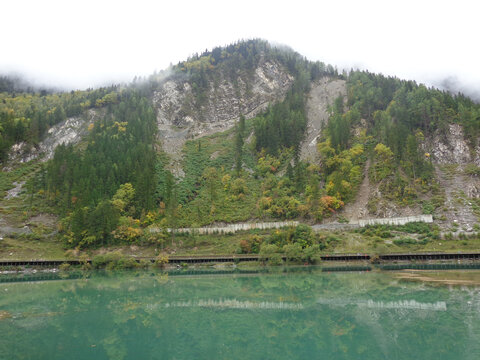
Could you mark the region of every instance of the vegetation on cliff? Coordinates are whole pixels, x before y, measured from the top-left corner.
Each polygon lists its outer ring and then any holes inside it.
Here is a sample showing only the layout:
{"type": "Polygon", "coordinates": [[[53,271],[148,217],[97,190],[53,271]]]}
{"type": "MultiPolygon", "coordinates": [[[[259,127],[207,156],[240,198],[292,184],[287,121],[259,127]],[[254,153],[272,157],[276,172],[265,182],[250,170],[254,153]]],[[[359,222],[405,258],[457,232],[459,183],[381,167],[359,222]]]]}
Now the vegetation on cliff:
{"type": "MultiPolygon", "coordinates": [[[[217,80],[220,72],[229,75],[234,83],[241,70],[248,75],[242,80],[247,84],[261,58],[275,59],[294,80],[283,100],[270,105],[265,111],[249,119],[240,116],[235,128],[186,141],[183,151],[182,176],[175,176],[170,168],[168,156],[160,150],[156,114],[152,100],[153,92],[161,80],[154,77],[122,88],[114,87],[66,93],[30,92],[17,93],[10,85],[0,95],[0,162],[6,163],[10,147],[19,141],[35,147],[50,127],[70,117],[83,115],[90,108],[105,108],[105,116],[90,125],[88,135],[79,146],[65,145],[57,147],[53,159],[35,169],[37,175],[30,178],[26,188],[60,217],[60,235],[66,246],[83,248],[119,244],[146,244],[163,245],[174,242],[166,228],[202,226],[216,222],[235,222],[256,219],[301,219],[305,222],[318,222],[336,213],[354,199],[366,173],[382,198],[402,206],[420,206],[424,212],[431,213],[443,206],[441,190],[435,180],[434,164],[426,142],[452,124],[461,125],[473,152],[480,134],[480,105],[461,95],[454,95],[408,81],[365,72],[353,71],[339,75],[332,66],[308,61],[292,50],[278,49],[263,41],[250,40],[207,51],[173,67],[171,78],[182,78],[191,84],[198,109],[206,104],[208,87],[217,80]],[[308,124],[305,101],[311,85],[323,78],[347,80],[347,97],[335,100],[330,109],[330,117],[317,141],[317,160],[310,162],[302,161],[299,152],[308,124]],[[148,230],[152,224],[164,230],[153,234],[148,230]]],[[[299,246],[302,251],[311,246],[326,248],[329,240],[303,240],[296,229],[292,234],[274,235],[261,241],[247,239],[242,248],[258,251],[265,245],[270,247],[299,246]]],[[[379,198],[370,198],[367,206],[371,214],[375,214],[379,198]]]]}

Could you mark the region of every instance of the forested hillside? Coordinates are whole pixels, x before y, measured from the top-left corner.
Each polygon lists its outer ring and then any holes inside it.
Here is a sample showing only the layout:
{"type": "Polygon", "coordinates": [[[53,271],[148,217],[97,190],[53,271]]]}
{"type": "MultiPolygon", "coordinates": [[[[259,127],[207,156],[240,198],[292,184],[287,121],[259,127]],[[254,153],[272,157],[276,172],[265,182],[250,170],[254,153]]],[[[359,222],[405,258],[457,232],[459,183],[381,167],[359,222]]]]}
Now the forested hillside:
{"type": "Polygon", "coordinates": [[[115,87],[92,90],[51,93],[44,91],[35,92],[34,90],[17,92],[13,80],[8,82],[6,77],[1,82],[5,91],[0,91],[0,163],[6,163],[10,149],[13,144],[25,143],[29,147],[36,147],[48,129],[68,118],[81,115],[85,110],[96,107],[101,107],[111,104],[117,103],[117,88],[115,87]]]}
{"type": "Polygon", "coordinates": [[[459,202],[458,209],[468,211],[475,226],[480,185],[476,183],[480,164],[480,106],[468,98],[399,79],[360,71],[339,74],[333,66],[307,60],[292,50],[276,48],[261,40],[250,40],[206,51],[174,66],[167,72],[138,80],[127,86],[61,93],[19,92],[6,81],[0,96],[0,162],[11,169],[2,174],[3,190],[11,189],[13,181],[27,180],[23,190],[28,189],[31,215],[35,213],[32,204],[59,216],[59,235],[65,246],[82,248],[118,244],[164,244],[169,240],[168,228],[259,220],[297,219],[310,224],[328,221],[348,222],[352,210],[347,208],[361,197],[365,200],[363,218],[425,213],[434,215],[448,226],[452,225],[456,195],[459,202]],[[73,117],[85,118],[87,110],[102,110],[88,126],[88,133],[79,144],[58,146],[52,159],[40,165],[39,159],[25,165],[9,163],[8,156],[12,145],[22,143],[33,148],[38,147],[52,126],[73,117]],[[307,127],[316,120],[306,106],[314,88],[334,81],[345,83],[347,95],[327,104],[330,116],[315,138],[316,156],[311,159],[301,158],[300,151],[306,140],[307,127]],[[448,165],[456,155],[451,137],[464,144],[463,162],[458,170],[478,192],[462,195],[446,188],[448,165]],[[33,172],[16,179],[13,174],[24,166],[32,166],[33,172]],[[161,228],[161,232],[151,232],[150,227],[161,228]]]}

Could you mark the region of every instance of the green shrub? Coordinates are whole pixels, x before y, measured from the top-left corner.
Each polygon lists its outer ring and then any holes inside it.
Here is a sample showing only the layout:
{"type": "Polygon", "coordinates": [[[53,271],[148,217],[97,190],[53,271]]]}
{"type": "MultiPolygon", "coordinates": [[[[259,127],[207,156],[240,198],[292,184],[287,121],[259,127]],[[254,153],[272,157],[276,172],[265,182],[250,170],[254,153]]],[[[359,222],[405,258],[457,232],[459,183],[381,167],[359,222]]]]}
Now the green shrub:
{"type": "Polygon", "coordinates": [[[399,246],[404,245],[409,245],[418,244],[418,243],[415,239],[407,237],[402,237],[404,238],[394,239],[393,242],[394,244],[399,246]]]}
{"type": "Polygon", "coordinates": [[[403,231],[412,234],[416,233],[419,234],[424,234],[430,232],[431,228],[431,225],[423,222],[412,222],[404,225],[400,226],[397,227],[399,231],[403,231]]]}
{"type": "Polygon", "coordinates": [[[298,244],[303,248],[312,245],[312,229],[309,225],[299,224],[295,229],[293,233],[292,240],[293,242],[298,244]]]}
{"type": "Polygon", "coordinates": [[[379,202],[378,198],[373,198],[369,200],[367,204],[367,209],[370,214],[375,214],[377,211],[377,209],[379,202]]]}
{"type": "Polygon", "coordinates": [[[271,254],[269,258],[268,263],[269,265],[274,266],[282,265],[283,263],[283,259],[281,254],[275,253],[277,254],[271,254]]]}
{"type": "Polygon", "coordinates": [[[326,242],[328,246],[334,246],[340,243],[341,241],[341,239],[340,239],[334,235],[328,235],[326,238],[326,242]]]}
{"type": "Polygon", "coordinates": [[[389,238],[393,237],[392,233],[389,231],[381,231],[379,235],[380,237],[386,239],[384,238],[389,238]]]}
{"type": "Polygon", "coordinates": [[[132,257],[122,257],[114,268],[117,269],[131,269],[139,267],[139,265],[137,261],[132,257]]]}
{"type": "Polygon", "coordinates": [[[168,255],[164,254],[159,254],[156,258],[155,265],[158,267],[163,268],[168,264],[169,260],[168,255]]]}
{"type": "Polygon", "coordinates": [[[298,243],[293,243],[295,244],[289,244],[284,246],[283,248],[287,261],[292,261],[297,262],[302,260],[303,256],[302,246],[298,243]]]}
{"type": "Polygon", "coordinates": [[[92,259],[92,263],[91,263],[93,268],[98,269],[104,268],[106,266],[107,262],[105,258],[105,255],[95,255],[92,259]]]}
{"type": "Polygon", "coordinates": [[[435,210],[435,206],[429,201],[424,201],[422,205],[422,213],[425,214],[433,214],[435,210]]]}
{"type": "Polygon", "coordinates": [[[125,256],[118,252],[112,252],[102,255],[98,255],[94,256],[92,260],[92,264],[93,268],[98,269],[105,268],[109,270],[126,269],[130,269],[138,267],[138,263],[135,259],[131,257],[125,256]]]}
{"type": "Polygon", "coordinates": [[[149,260],[142,259],[137,262],[136,267],[146,269],[150,267],[151,263],[149,260]]]}
{"type": "Polygon", "coordinates": [[[59,266],[59,270],[62,271],[69,271],[71,267],[71,264],[67,263],[63,263],[59,266]]]}
{"type": "Polygon", "coordinates": [[[303,249],[302,260],[309,263],[310,264],[317,264],[319,263],[321,259],[320,254],[320,246],[317,244],[310,246],[303,249]]]}
{"type": "Polygon", "coordinates": [[[261,245],[263,241],[263,238],[258,235],[252,235],[240,241],[240,253],[245,254],[258,254],[260,250],[261,245]]]}
{"type": "Polygon", "coordinates": [[[443,237],[443,239],[448,241],[449,240],[453,240],[454,237],[452,233],[450,231],[449,233],[445,233],[443,237]]]}
{"type": "Polygon", "coordinates": [[[272,265],[278,265],[282,263],[283,263],[282,256],[280,253],[280,249],[277,245],[265,243],[261,245],[260,252],[260,260],[264,262],[267,261],[272,265]]]}

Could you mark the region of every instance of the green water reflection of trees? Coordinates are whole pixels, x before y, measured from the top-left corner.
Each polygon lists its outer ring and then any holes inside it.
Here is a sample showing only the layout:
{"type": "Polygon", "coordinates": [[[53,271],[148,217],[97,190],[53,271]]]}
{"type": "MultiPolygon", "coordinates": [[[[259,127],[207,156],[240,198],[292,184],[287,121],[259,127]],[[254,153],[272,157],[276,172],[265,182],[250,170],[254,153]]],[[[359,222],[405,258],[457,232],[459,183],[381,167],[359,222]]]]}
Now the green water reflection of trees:
{"type": "Polygon", "coordinates": [[[156,358],[161,359],[294,359],[317,358],[340,359],[397,359],[430,358],[444,359],[478,357],[479,314],[480,300],[479,290],[428,286],[414,283],[399,282],[386,274],[330,274],[311,271],[305,272],[207,276],[169,276],[158,272],[100,273],[87,279],[31,283],[0,284],[0,309],[12,316],[0,319],[0,346],[3,356],[12,359],[58,359],[75,358],[108,359],[156,358]]]}

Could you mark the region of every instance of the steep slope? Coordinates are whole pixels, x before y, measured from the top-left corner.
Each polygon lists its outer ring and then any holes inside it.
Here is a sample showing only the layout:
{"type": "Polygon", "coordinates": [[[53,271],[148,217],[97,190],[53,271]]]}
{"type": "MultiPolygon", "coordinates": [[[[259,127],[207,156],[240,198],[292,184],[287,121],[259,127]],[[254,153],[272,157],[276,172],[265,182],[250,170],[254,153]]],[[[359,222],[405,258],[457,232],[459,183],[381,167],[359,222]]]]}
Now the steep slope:
{"type": "Polygon", "coordinates": [[[318,151],[316,147],[317,139],[325,128],[329,117],[329,108],[339,96],[345,97],[347,92],[346,89],[346,81],[339,79],[333,79],[330,77],[325,77],[311,85],[311,89],[307,97],[306,111],[308,120],[306,134],[301,146],[301,159],[312,162],[316,160],[318,151]]]}
{"type": "Polygon", "coordinates": [[[266,60],[263,56],[253,71],[242,70],[233,78],[222,69],[215,69],[203,91],[201,105],[196,100],[196,95],[189,78],[174,76],[164,82],[153,94],[153,102],[157,112],[157,121],[163,150],[170,155],[175,175],[182,175],[183,171],[180,166],[180,161],[182,154],[182,149],[186,139],[195,138],[226,130],[232,127],[242,113],[248,119],[265,110],[271,104],[282,100],[293,81],[293,77],[278,60],[266,60]]]}
{"type": "Polygon", "coordinates": [[[437,131],[430,137],[428,137],[422,145],[422,148],[433,156],[433,161],[437,164],[455,164],[480,163],[480,148],[472,149],[469,145],[465,136],[462,126],[454,123],[455,124],[449,124],[446,129],[437,131]]]}
{"type": "MultiPolygon", "coordinates": [[[[479,173],[480,107],[462,95],[454,95],[411,82],[385,77],[367,72],[353,72],[347,77],[346,92],[346,101],[332,104],[330,117],[317,123],[326,129],[323,133],[318,155],[312,150],[313,157],[306,156],[306,145],[315,150],[315,139],[310,128],[302,148],[303,158],[319,163],[324,175],[325,189],[328,195],[346,202],[346,207],[338,212],[349,221],[359,218],[392,217],[424,214],[433,214],[439,224],[445,229],[471,229],[478,220],[478,178],[479,173]],[[361,154],[356,160],[354,154],[361,154]]],[[[311,103],[309,103],[309,120],[311,129],[311,103]]],[[[313,102],[314,106],[323,102],[318,98],[313,102]]],[[[311,98],[315,91],[322,88],[312,87],[311,98]]]]}
{"type": "Polygon", "coordinates": [[[437,209],[439,219],[445,228],[453,229],[455,231],[457,227],[461,231],[471,231],[474,225],[480,219],[478,218],[479,212],[475,212],[476,204],[480,196],[480,181],[476,172],[476,168],[480,163],[480,148],[470,146],[467,140],[462,127],[458,124],[449,124],[447,130],[442,132],[438,131],[429,139],[424,143],[424,148],[431,152],[435,166],[435,175],[440,187],[444,192],[444,206],[437,209]],[[468,174],[468,168],[472,169],[473,173],[468,174]]]}
{"type": "Polygon", "coordinates": [[[371,161],[369,158],[366,163],[365,168],[363,174],[363,180],[358,190],[356,197],[352,202],[347,204],[344,209],[341,215],[350,221],[356,221],[360,219],[368,218],[368,201],[370,197],[370,192],[371,190],[368,172],[370,168],[371,161]]]}
{"type": "Polygon", "coordinates": [[[454,165],[441,166],[439,165],[435,166],[436,177],[441,187],[444,191],[444,206],[438,210],[439,215],[437,220],[441,222],[444,228],[453,230],[454,232],[458,230],[471,232],[474,226],[478,221],[478,214],[475,213],[472,207],[479,196],[478,192],[480,181],[476,178],[471,177],[465,174],[462,166],[454,165]]]}
{"type": "Polygon", "coordinates": [[[105,109],[90,109],[80,116],[72,117],[68,118],[60,123],[53,126],[49,129],[41,141],[34,148],[23,142],[18,143],[12,146],[9,155],[9,164],[11,165],[28,162],[37,159],[41,160],[42,162],[50,160],[53,157],[56,147],[62,144],[66,145],[70,144],[77,145],[88,132],[88,126],[94,123],[99,119],[105,116],[105,109]]]}
{"type": "MultiPolygon", "coordinates": [[[[431,214],[443,228],[473,229],[480,209],[480,148],[477,144],[480,131],[480,109],[468,99],[454,96],[410,82],[359,71],[339,76],[333,67],[310,62],[293,52],[277,50],[265,43],[253,41],[207,51],[171,68],[167,77],[153,77],[130,85],[84,95],[75,101],[79,115],[71,116],[65,111],[50,119],[58,111],[53,97],[43,120],[49,125],[32,138],[34,115],[27,111],[29,101],[43,102],[41,96],[17,100],[18,114],[12,117],[9,104],[0,120],[19,132],[12,128],[8,146],[12,145],[10,175],[1,178],[6,198],[0,204],[15,215],[2,218],[7,225],[28,224],[24,217],[39,215],[32,205],[17,208],[19,202],[34,201],[62,218],[62,235],[68,246],[91,246],[109,243],[165,243],[166,233],[157,238],[150,237],[147,227],[154,224],[162,228],[191,227],[223,223],[296,219],[310,224],[337,220],[431,214]],[[31,159],[51,160],[44,165],[27,163],[31,159]],[[55,157],[55,149],[63,142],[76,147],[59,147],[55,157]],[[18,164],[22,171],[13,176],[18,164]],[[28,216],[19,213],[28,208],[28,216]],[[247,121],[238,121],[243,114],[247,121]]],[[[64,95],[67,110],[70,99],[64,95]]]]}

